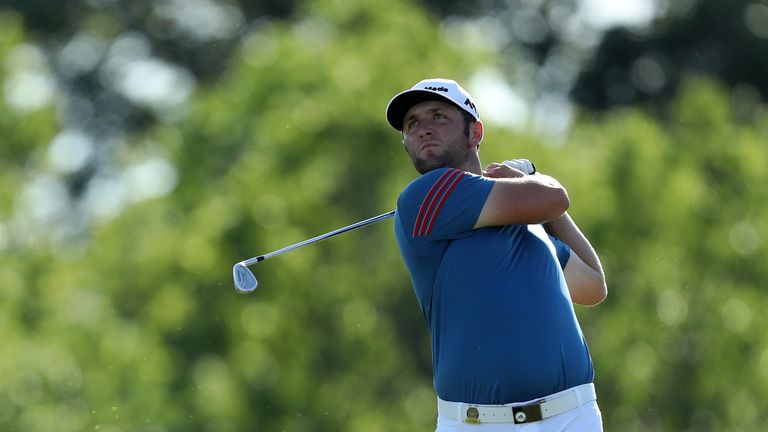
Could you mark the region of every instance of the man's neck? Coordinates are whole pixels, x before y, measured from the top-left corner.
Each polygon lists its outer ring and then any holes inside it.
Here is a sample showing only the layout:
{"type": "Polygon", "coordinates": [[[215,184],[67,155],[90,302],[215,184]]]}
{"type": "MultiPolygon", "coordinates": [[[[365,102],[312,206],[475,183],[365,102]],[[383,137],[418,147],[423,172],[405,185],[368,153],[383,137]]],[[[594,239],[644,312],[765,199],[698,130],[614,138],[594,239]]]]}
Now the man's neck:
{"type": "Polygon", "coordinates": [[[478,156],[475,154],[470,156],[468,160],[456,168],[463,171],[473,173],[479,175],[483,174],[481,163],[478,156]]]}

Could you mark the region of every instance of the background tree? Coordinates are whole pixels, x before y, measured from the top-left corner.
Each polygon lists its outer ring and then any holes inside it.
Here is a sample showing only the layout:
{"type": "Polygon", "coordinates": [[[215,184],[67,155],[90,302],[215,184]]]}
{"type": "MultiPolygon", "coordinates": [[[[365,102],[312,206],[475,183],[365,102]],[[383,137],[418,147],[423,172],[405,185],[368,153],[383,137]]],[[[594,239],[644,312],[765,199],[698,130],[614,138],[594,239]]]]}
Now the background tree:
{"type": "Polygon", "coordinates": [[[734,88],[734,97],[751,104],[764,100],[768,95],[768,2],[744,0],[724,2],[715,0],[701,0],[692,2],[669,3],[669,12],[658,19],[648,28],[638,31],[622,28],[613,29],[605,35],[591,60],[581,72],[573,91],[574,98],[580,105],[593,110],[604,110],[614,106],[650,102],[656,105],[666,104],[673,97],[684,78],[692,74],[715,77],[734,88]]]}

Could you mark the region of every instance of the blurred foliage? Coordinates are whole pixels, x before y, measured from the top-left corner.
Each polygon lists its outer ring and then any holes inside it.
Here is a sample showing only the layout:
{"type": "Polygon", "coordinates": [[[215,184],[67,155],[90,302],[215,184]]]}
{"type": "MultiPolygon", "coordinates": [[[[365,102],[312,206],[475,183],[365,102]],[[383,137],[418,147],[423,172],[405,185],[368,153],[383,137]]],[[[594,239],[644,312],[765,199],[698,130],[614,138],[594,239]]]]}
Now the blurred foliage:
{"type": "MultiPolygon", "coordinates": [[[[160,151],[171,160],[179,178],[172,193],[130,205],[117,216],[94,221],[88,238],[69,243],[18,221],[19,208],[36,204],[24,191],[31,172],[47,170],[46,144],[56,136],[56,111],[50,107],[21,113],[0,98],[0,263],[0,340],[6,352],[0,359],[0,429],[16,431],[391,431],[434,430],[435,411],[428,337],[387,221],[253,266],[261,287],[250,297],[233,293],[230,268],[234,263],[392,209],[398,192],[416,175],[397,135],[383,120],[384,106],[394,93],[426,76],[468,77],[480,65],[493,61],[486,52],[466,53],[446,42],[432,17],[409,2],[315,0],[296,4],[290,20],[262,20],[250,27],[217,80],[199,87],[183,120],[157,123],[129,136],[116,157],[131,160],[139,150],[160,151]]],[[[631,107],[598,115],[583,112],[569,135],[558,142],[489,125],[482,149],[483,162],[526,156],[567,185],[572,201],[571,213],[599,250],[608,276],[610,297],[598,307],[577,309],[595,361],[599,399],[607,431],[760,431],[768,420],[761,401],[768,400],[768,318],[760,312],[768,306],[762,287],[767,283],[768,200],[766,195],[768,120],[764,104],[744,101],[722,82],[688,77],[661,119],[649,111],[631,107]]],[[[0,59],[10,58],[29,37],[18,14],[0,12],[0,59]]],[[[10,62],[2,62],[0,78],[8,79],[10,62]]]]}
{"type": "Polygon", "coordinates": [[[583,69],[573,89],[573,97],[580,105],[593,110],[602,110],[619,105],[646,103],[663,106],[675,95],[681,82],[690,74],[707,75],[718,79],[739,90],[739,98],[753,102],[768,99],[768,3],[764,0],[696,0],[692,1],[667,2],[667,13],[657,19],[650,28],[638,29],[616,28],[606,33],[591,59],[583,69]]]}
{"type": "Polygon", "coordinates": [[[570,0],[481,0],[473,2],[454,0],[419,0],[442,20],[442,26],[449,27],[456,23],[476,21],[482,24],[486,33],[495,36],[474,47],[488,49],[491,45],[499,54],[498,61],[507,80],[515,84],[527,83],[523,91],[531,101],[563,92],[584,109],[601,111],[618,106],[646,103],[663,108],[675,97],[682,81],[691,74],[714,77],[736,90],[740,99],[747,103],[759,103],[768,97],[768,0],[711,0],[653,1],[655,17],[650,24],[641,26],[615,25],[602,34],[588,24],[590,10],[579,8],[584,1],[570,0]]]}

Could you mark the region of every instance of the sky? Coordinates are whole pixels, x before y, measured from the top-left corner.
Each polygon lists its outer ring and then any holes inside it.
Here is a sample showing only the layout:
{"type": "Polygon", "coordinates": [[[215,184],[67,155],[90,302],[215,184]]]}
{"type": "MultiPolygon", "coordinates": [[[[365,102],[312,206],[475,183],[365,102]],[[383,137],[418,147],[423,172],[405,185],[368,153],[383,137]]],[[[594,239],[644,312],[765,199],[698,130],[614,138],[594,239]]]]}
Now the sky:
{"type": "Polygon", "coordinates": [[[596,28],[603,30],[615,25],[634,26],[641,26],[648,23],[654,16],[656,12],[656,6],[654,0],[581,0],[579,7],[581,16],[583,20],[596,28]]]}

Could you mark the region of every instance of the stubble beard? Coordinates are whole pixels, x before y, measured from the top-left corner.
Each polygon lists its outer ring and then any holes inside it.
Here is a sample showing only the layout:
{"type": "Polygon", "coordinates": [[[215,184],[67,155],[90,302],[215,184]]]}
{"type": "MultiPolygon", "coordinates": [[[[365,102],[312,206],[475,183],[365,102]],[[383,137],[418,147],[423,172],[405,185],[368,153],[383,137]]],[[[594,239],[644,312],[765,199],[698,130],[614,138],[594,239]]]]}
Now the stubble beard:
{"type": "Polygon", "coordinates": [[[421,157],[415,153],[411,155],[412,161],[415,168],[420,174],[424,174],[438,168],[458,168],[468,161],[469,157],[469,139],[463,136],[448,143],[443,152],[439,154],[431,154],[425,157],[421,157]]]}

